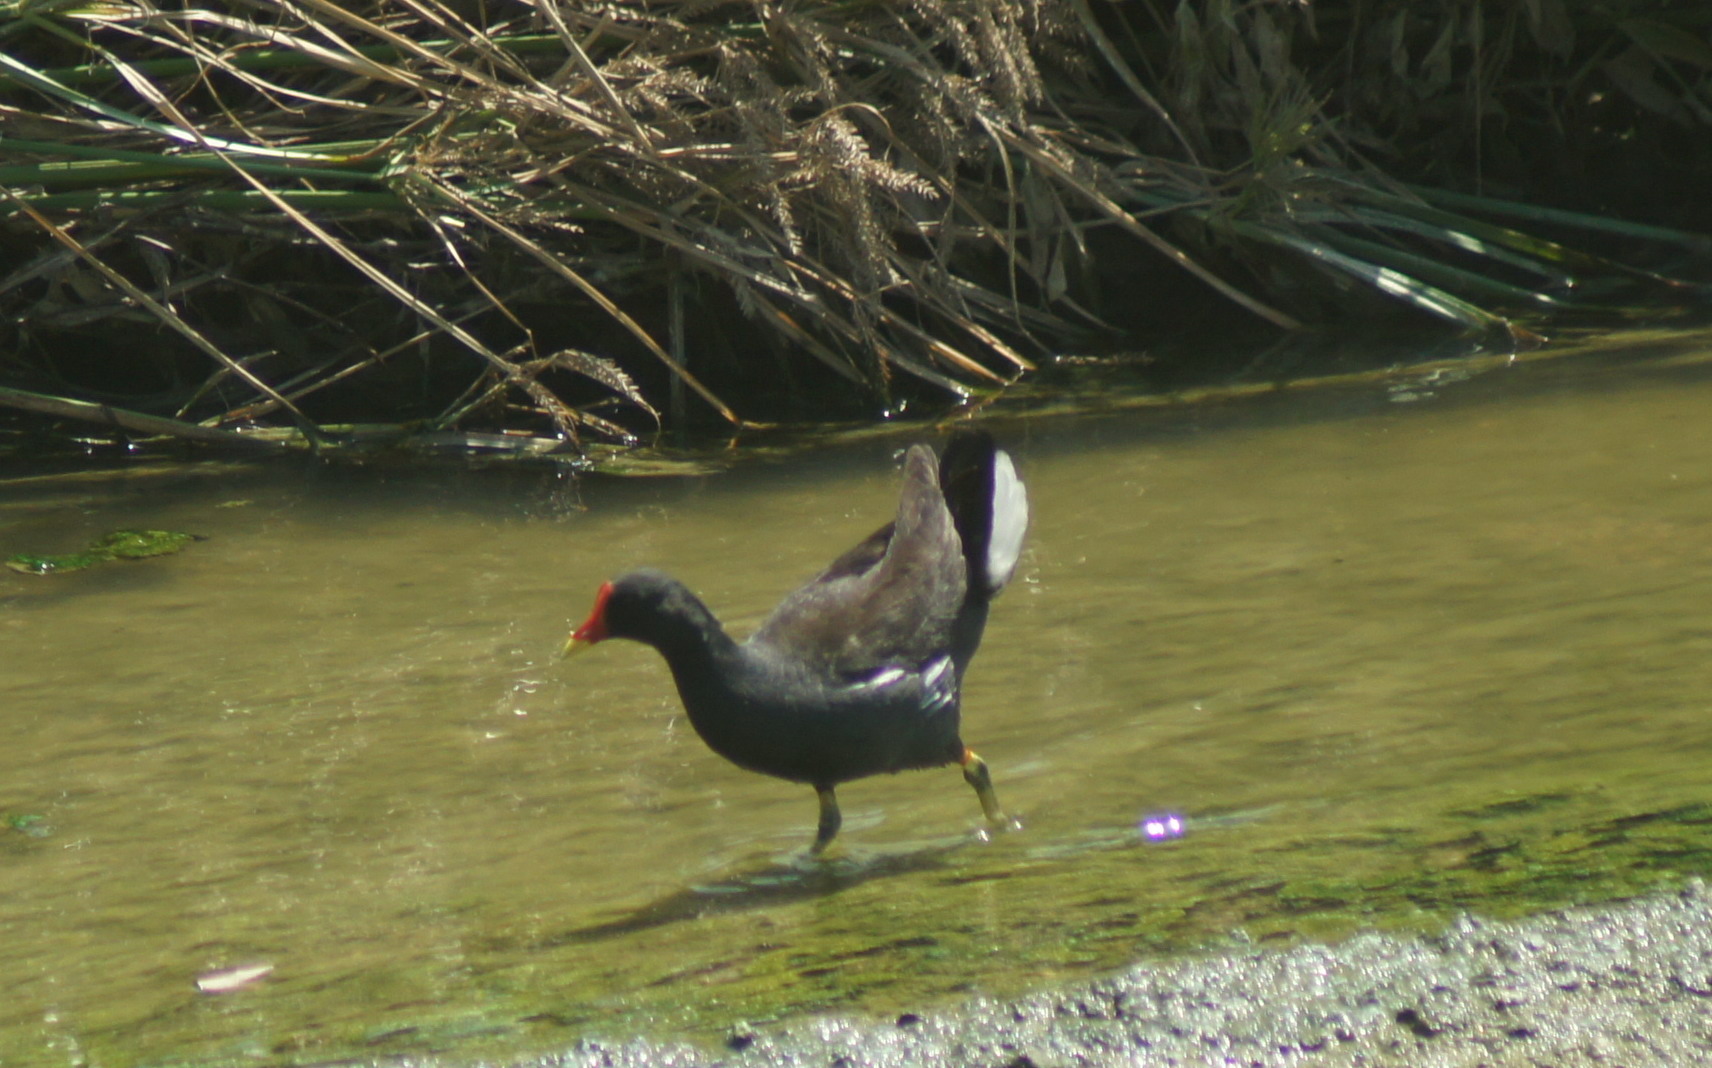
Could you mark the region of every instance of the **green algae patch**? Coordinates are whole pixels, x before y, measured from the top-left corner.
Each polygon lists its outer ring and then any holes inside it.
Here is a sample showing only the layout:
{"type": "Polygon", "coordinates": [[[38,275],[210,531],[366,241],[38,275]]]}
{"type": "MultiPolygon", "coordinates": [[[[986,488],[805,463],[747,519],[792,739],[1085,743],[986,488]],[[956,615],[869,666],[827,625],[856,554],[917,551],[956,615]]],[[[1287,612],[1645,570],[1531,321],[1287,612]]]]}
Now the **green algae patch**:
{"type": "Polygon", "coordinates": [[[111,559],[111,555],[100,555],[89,552],[71,554],[43,555],[24,553],[17,554],[7,559],[6,566],[19,573],[41,575],[79,571],[111,559]]]}
{"type": "Polygon", "coordinates": [[[976,993],[1006,997],[1166,955],[1347,937],[1368,930],[1432,933],[1465,911],[1499,919],[1624,898],[1712,873],[1712,811],[1700,803],[1613,812],[1614,797],[1593,791],[1494,799],[1443,809],[1417,826],[1290,835],[1262,824],[1208,830],[1171,844],[1092,840],[1073,864],[1004,847],[957,851],[957,861],[913,872],[911,893],[899,894],[896,875],[849,880],[798,901],[735,893],[632,923],[607,924],[589,940],[621,942],[635,972],[624,996],[591,999],[598,977],[574,978],[574,963],[531,993],[558,1005],[541,1006],[572,1034],[586,1034],[590,1008],[604,1024],[599,1033],[716,1040],[737,1019],[753,1026],[822,1011],[856,1011],[884,1017],[976,993]]]}
{"type": "MultiPolygon", "coordinates": [[[[581,1039],[687,1041],[712,1049],[731,1036],[823,1011],[902,1019],[980,995],[1007,998],[1176,954],[1259,949],[1378,930],[1432,934],[1465,911],[1499,919],[1632,896],[1712,872],[1712,807],[1698,802],[1649,805],[1596,789],[1550,796],[1476,795],[1421,814],[1418,824],[1312,830],[1312,822],[1207,820],[1183,840],[1155,845],[1125,833],[1086,836],[1071,856],[1062,842],[1033,842],[1026,833],[987,845],[939,843],[898,855],[839,857],[810,867],[767,862],[579,926],[545,930],[527,924],[461,950],[457,984],[423,972],[368,977],[376,986],[351,1004],[389,1003],[385,1014],[316,1015],[264,1043],[277,1064],[313,1064],[359,1049],[365,1057],[409,1057],[455,1050],[460,1058],[521,1059],[564,1049],[581,1039]]],[[[277,998],[290,991],[289,974],[274,987],[277,998]]]]}
{"type": "Polygon", "coordinates": [[[0,825],[31,838],[46,838],[53,832],[46,823],[44,817],[38,814],[21,814],[0,814],[0,825]]]}
{"type": "Polygon", "coordinates": [[[42,575],[74,572],[114,560],[133,560],[175,554],[191,541],[201,540],[201,536],[174,531],[120,529],[113,531],[95,540],[82,552],[60,555],[16,554],[6,559],[6,566],[15,571],[26,574],[42,575]]]}
{"type": "MultiPolygon", "coordinates": [[[[1331,821],[1316,807],[1269,806],[1258,814],[1189,816],[1187,836],[1155,844],[1127,825],[1063,833],[1025,831],[986,843],[948,838],[879,854],[858,851],[809,864],[757,855],[712,879],[621,908],[563,917],[535,914],[460,943],[455,955],[429,966],[315,974],[311,965],[283,966],[268,991],[273,1033],[257,1037],[271,1064],[308,1066],[347,1056],[408,1058],[429,1055],[514,1062],[562,1051],[582,1039],[686,1041],[712,1049],[729,1037],[819,1012],[849,1013],[882,1019],[929,1013],[976,995],[1006,998],[1185,953],[1250,952],[1308,940],[1334,942],[1366,930],[1433,934],[1465,912],[1496,919],[1634,896],[1712,873],[1712,806],[1679,792],[1620,786],[1519,793],[1453,785],[1432,803],[1384,812],[1383,822],[1331,821]],[[344,1008],[334,1013],[313,993],[327,982],[341,984],[344,1008]]],[[[154,1038],[163,1049],[195,1040],[163,1017],[154,1038]]],[[[229,1062],[214,1057],[185,1063],[209,1068],[229,1062]]]]}

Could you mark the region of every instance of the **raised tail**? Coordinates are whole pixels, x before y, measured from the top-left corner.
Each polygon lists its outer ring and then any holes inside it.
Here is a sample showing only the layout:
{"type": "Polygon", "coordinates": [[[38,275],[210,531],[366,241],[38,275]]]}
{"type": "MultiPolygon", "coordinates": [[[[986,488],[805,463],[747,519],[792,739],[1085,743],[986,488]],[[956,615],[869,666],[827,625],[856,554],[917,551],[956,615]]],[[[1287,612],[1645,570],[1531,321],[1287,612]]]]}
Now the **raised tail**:
{"type": "Polygon", "coordinates": [[[1029,511],[1026,491],[1008,454],[997,448],[991,435],[982,429],[960,428],[954,432],[941,457],[939,470],[940,484],[962,544],[969,571],[970,594],[991,598],[1009,581],[1017,563],[1028,524],[1029,511]]]}

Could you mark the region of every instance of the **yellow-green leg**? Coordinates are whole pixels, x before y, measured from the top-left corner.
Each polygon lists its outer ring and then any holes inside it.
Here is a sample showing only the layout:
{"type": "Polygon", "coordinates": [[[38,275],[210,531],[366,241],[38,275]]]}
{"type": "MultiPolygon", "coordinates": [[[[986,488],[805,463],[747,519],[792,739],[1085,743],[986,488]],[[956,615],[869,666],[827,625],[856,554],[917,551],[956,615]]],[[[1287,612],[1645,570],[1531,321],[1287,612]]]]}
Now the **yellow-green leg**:
{"type": "Polygon", "coordinates": [[[976,792],[987,820],[996,827],[1007,826],[1008,821],[997,801],[987,763],[970,749],[965,748],[961,761],[964,778],[976,792]]]}
{"type": "Polygon", "coordinates": [[[841,815],[833,786],[817,786],[816,790],[819,803],[819,820],[816,837],[809,851],[811,855],[818,855],[829,845],[840,829],[841,823],[841,815]]]}

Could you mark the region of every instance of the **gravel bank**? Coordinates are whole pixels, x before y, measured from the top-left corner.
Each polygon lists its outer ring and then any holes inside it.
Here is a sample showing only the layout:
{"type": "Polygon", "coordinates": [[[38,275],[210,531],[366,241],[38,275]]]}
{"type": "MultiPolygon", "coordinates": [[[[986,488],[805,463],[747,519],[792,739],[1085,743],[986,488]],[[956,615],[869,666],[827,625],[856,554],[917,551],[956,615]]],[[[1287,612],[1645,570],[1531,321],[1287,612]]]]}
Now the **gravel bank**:
{"type": "Polygon", "coordinates": [[[1679,892],[1511,922],[1464,921],[1429,939],[1368,934],[1334,946],[1310,945],[1145,964],[1113,977],[1009,1002],[982,1000],[906,1014],[891,1022],[822,1017],[769,1030],[735,1031],[725,1050],[590,1042],[545,1063],[569,1066],[728,1066],[797,1065],[815,1068],[945,1065],[1062,1068],[1078,1065],[1207,1066],[1406,1066],[1410,1068],[1496,1066],[1685,1066],[1712,1064],[1712,897],[1698,880],[1679,892]]]}

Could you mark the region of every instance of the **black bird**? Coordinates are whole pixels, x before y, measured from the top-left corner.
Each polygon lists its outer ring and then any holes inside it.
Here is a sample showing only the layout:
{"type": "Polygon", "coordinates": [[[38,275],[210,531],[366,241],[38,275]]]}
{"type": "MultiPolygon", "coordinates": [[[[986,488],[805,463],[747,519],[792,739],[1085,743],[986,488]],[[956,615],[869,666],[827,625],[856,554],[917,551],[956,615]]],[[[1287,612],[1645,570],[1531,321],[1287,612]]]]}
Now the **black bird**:
{"type": "Polygon", "coordinates": [[[1029,517],[1026,493],[1009,457],[985,431],[963,428],[953,433],[937,466],[931,448],[920,444],[907,451],[897,517],[784,599],[748,640],[738,644],[689,588],[657,570],[635,570],[601,586],[588,619],[565,642],[567,655],[610,637],[648,643],[665,656],[691,723],[712,750],[743,768],[815,787],[820,805],[818,831],[810,852],[818,854],[832,841],[842,823],[834,788],[840,783],[877,774],[958,763],[992,824],[1004,824],[985,762],[963,743],[959,733],[961,680],[981,640],[991,599],[1013,575],[1029,517]]]}

